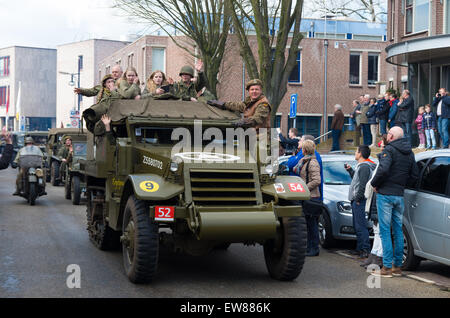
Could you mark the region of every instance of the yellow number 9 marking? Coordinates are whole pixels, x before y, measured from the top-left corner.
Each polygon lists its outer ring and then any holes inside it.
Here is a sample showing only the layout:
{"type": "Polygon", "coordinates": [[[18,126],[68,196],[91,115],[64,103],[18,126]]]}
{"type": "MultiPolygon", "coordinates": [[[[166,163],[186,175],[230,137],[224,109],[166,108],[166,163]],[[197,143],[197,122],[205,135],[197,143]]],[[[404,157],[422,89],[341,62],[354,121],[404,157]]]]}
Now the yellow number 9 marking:
{"type": "Polygon", "coordinates": [[[159,184],[155,182],[151,181],[144,181],[140,183],[140,189],[146,192],[155,192],[159,190],[159,184]]]}

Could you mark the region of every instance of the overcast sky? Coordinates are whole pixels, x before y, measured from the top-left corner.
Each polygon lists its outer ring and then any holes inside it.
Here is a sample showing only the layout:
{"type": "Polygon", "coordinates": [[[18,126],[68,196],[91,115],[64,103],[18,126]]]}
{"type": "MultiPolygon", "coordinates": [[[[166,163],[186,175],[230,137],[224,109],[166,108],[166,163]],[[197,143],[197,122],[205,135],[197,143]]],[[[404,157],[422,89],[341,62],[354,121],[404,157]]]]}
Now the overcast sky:
{"type": "Polygon", "coordinates": [[[118,40],[127,40],[127,35],[148,33],[149,28],[144,25],[133,23],[118,12],[110,8],[112,1],[104,0],[0,0],[0,48],[12,46],[25,46],[51,48],[56,48],[57,45],[94,38],[104,38],[118,40]]]}

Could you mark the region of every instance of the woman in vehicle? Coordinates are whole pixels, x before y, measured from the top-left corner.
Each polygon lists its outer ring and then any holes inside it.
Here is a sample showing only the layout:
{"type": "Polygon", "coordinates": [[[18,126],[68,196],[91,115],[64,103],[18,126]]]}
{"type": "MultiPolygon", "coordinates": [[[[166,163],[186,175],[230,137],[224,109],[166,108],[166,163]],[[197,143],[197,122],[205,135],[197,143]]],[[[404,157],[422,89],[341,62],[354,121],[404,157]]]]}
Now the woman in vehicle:
{"type": "Polygon", "coordinates": [[[166,97],[173,96],[169,92],[172,87],[173,81],[170,77],[167,81],[165,74],[161,70],[156,70],[151,74],[141,95],[141,99],[148,98],[154,98],[163,99],[166,97]]]}
{"type": "Polygon", "coordinates": [[[137,100],[141,98],[140,94],[141,94],[139,77],[135,68],[130,66],[127,69],[120,80],[118,90],[119,94],[125,99],[135,99],[137,100]]]}
{"type": "Polygon", "coordinates": [[[319,256],[319,234],[318,223],[322,205],[320,191],[321,180],[320,167],[315,155],[315,143],[309,139],[302,142],[302,151],[304,156],[294,168],[293,170],[295,174],[299,175],[306,183],[311,195],[311,199],[307,201],[303,201],[303,211],[306,219],[307,227],[307,256],[319,256]]]}

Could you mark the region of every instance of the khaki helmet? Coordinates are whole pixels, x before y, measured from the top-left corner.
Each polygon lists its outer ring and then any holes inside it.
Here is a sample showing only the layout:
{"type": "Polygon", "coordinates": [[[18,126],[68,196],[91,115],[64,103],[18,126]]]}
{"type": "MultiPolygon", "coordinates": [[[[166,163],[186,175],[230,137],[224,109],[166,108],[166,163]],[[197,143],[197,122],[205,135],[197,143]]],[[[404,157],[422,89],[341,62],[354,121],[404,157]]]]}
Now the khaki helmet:
{"type": "Polygon", "coordinates": [[[63,135],[62,142],[64,145],[67,139],[73,140],[72,139],[72,137],[68,135],[65,135],[64,137],[63,135]]]}
{"type": "Polygon", "coordinates": [[[24,143],[26,144],[30,144],[28,143],[34,144],[34,139],[31,137],[29,136],[25,138],[24,143]]]}
{"type": "Polygon", "coordinates": [[[183,75],[184,74],[191,75],[189,76],[194,77],[194,70],[191,66],[187,65],[186,65],[182,67],[180,71],[179,76],[183,75]]]}
{"type": "Polygon", "coordinates": [[[263,86],[262,81],[258,79],[253,79],[249,81],[246,85],[246,90],[249,90],[250,87],[255,85],[259,85],[262,89],[263,86]]]}
{"type": "Polygon", "coordinates": [[[109,79],[114,79],[112,75],[110,74],[108,74],[104,76],[101,83],[102,83],[102,86],[105,87],[106,81],[109,79]]]}

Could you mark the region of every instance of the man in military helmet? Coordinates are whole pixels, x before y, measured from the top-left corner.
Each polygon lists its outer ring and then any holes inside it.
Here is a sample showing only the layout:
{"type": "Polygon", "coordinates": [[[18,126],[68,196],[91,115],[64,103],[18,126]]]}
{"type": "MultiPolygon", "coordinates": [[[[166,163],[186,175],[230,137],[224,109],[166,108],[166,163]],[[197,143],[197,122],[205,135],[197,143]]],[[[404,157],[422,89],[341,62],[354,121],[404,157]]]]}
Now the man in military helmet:
{"type": "MultiPolygon", "coordinates": [[[[14,164],[17,165],[19,164],[19,160],[21,156],[31,155],[40,156],[43,158],[43,154],[39,147],[38,147],[34,145],[34,141],[32,137],[29,136],[24,139],[25,146],[20,149],[14,161],[14,164]]],[[[20,194],[21,186],[21,182],[24,171],[19,166],[19,172],[16,179],[16,191],[12,194],[14,195],[18,195],[20,194]]]]}
{"type": "Polygon", "coordinates": [[[264,95],[262,89],[262,82],[258,79],[253,79],[248,82],[246,86],[249,96],[242,102],[223,102],[215,100],[209,100],[208,104],[225,110],[238,111],[243,114],[243,118],[233,124],[236,127],[241,127],[246,128],[253,127],[257,129],[262,128],[271,128],[270,119],[271,107],[268,100],[264,95]]]}
{"type": "Polygon", "coordinates": [[[60,158],[61,162],[60,174],[61,176],[65,174],[65,170],[67,169],[68,162],[69,164],[73,155],[72,137],[70,136],[64,136],[62,140],[63,145],[59,150],[56,157],[60,158]]]}
{"type": "Polygon", "coordinates": [[[191,66],[187,65],[182,67],[179,74],[182,80],[173,84],[173,95],[185,101],[197,101],[199,97],[198,92],[202,90],[205,86],[206,82],[205,76],[203,72],[202,73],[203,63],[200,59],[195,66],[198,73],[197,79],[195,81],[194,74],[194,70],[191,66]]]}
{"type": "MultiPolygon", "coordinates": [[[[103,82],[102,80],[102,84],[97,85],[94,87],[89,89],[81,88],[74,88],[74,92],[77,94],[82,94],[80,95],[90,97],[97,96],[98,96],[101,91],[102,91],[103,86],[103,82]]],[[[119,84],[117,82],[121,77],[123,73],[123,71],[120,65],[114,65],[112,69],[111,74],[107,74],[114,80],[115,84],[119,84]]],[[[102,96],[98,97],[98,101],[102,98],[100,97],[102,96]]]]}

